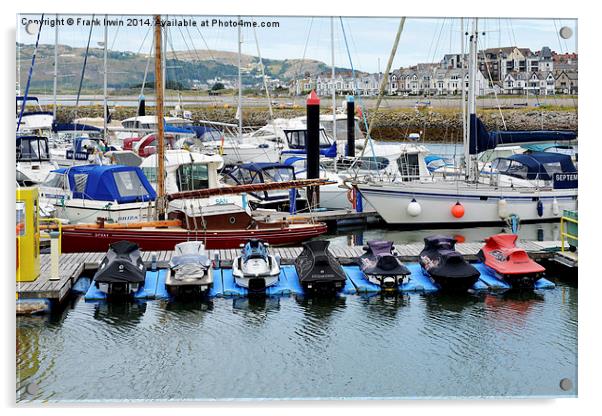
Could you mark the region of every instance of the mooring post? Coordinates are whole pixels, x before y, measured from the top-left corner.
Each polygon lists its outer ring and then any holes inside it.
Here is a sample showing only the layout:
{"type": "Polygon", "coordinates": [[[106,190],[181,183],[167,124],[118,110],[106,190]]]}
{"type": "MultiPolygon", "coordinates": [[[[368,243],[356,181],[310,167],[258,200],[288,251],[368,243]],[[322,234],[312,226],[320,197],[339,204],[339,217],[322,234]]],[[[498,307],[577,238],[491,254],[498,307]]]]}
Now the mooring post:
{"type": "Polygon", "coordinates": [[[354,96],[347,96],[347,149],[346,155],[349,157],[355,157],[355,113],[354,96]]]}
{"type": "MultiPolygon", "coordinates": [[[[306,148],[307,170],[307,179],[319,179],[319,167],[320,149],[319,145],[320,125],[320,100],[313,89],[306,100],[307,125],[306,148]]],[[[315,208],[319,205],[319,186],[312,186],[308,188],[307,194],[310,207],[315,208]]]]}
{"type": "Polygon", "coordinates": [[[60,259],[59,246],[59,239],[60,233],[57,231],[52,231],[48,234],[50,234],[50,238],[51,266],[51,275],[49,280],[54,281],[60,280],[59,271],[59,263],[60,259]]]}

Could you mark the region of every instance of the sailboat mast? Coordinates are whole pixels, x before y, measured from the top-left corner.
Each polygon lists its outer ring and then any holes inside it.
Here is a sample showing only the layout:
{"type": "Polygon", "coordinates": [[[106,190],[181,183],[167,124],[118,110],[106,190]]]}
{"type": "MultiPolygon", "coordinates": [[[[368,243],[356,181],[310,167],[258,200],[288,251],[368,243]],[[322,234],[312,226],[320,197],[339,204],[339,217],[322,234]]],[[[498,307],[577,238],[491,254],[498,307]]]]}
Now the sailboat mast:
{"type": "MultiPolygon", "coordinates": [[[[331,17],[330,21],[331,31],[331,68],[332,90],[332,108],[333,126],[332,130],[333,134],[333,138],[337,143],[337,134],[336,111],[336,91],[335,68],[335,54],[334,31],[334,17],[331,17]]],[[[338,146],[337,147],[337,154],[338,152],[338,146]]]]}
{"type": "Polygon", "coordinates": [[[104,119],[103,124],[105,141],[108,137],[107,130],[108,111],[107,96],[107,92],[108,76],[107,72],[108,64],[108,27],[107,23],[108,19],[108,15],[105,15],[104,30],[104,60],[103,95],[104,119]]]}
{"type": "Polygon", "coordinates": [[[460,82],[462,97],[461,96],[462,110],[462,137],[465,171],[465,179],[469,178],[468,177],[469,149],[468,145],[467,128],[466,93],[466,87],[465,83],[466,73],[465,39],[465,38],[464,19],[460,18],[461,34],[460,38],[461,42],[461,71],[460,82]]]}
{"type": "Polygon", "coordinates": [[[238,98],[238,114],[239,134],[239,138],[242,139],[243,133],[242,128],[243,124],[242,119],[243,119],[242,114],[242,75],[241,68],[242,62],[241,58],[242,52],[241,50],[242,46],[242,38],[240,21],[241,19],[239,15],[238,34],[237,32],[238,38],[238,98]]]}
{"type": "MultiPolygon", "coordinates": [[[[53,86],[53,96],[54,100],[53,111],[53,117],[56,121],[57,113],[57,95],[58,73],[58,31],[59,25],[57,24],[55,27],[55,34],[54,57],[54,63],[53,86]]],[[[58,22],[58,13],[55,17],[57,22],[58,22]]]]}
{"type": "Polygon", "coordinates": [[[164,182],[165,178],[164,169],[164,133],[163,104],[164,96],[163,91],[162,50],[161,19],[160,15],[156,15],[155,18],[155,81],[156,103],[156,112],[158,132],[157,143],[157,159],[158,163],[157,186],[157,191],[156,210],[158,219],[161,220],[165,219],[165,191],[164,182]]]}
{"type": "Polygon", "coordinates": [[[478,20],[476,17],[472,23],[472,31],[470,36],[469,55],[469,80],[468,103],[468,113],[469,121],[467,124],[467,145],[466,171],[470,180],[476,180],[475,174],[476,170],[470,152],[471,129],[476,128],[476,94],[477,54],[478,24],[478,20]]]}

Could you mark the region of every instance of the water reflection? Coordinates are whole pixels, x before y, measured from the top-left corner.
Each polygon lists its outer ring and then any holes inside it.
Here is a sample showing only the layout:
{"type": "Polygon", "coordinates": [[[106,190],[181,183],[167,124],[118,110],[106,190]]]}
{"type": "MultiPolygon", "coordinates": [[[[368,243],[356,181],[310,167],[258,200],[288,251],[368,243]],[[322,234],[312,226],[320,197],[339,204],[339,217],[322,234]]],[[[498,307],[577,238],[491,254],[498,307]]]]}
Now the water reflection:
{"type": "Polygon", "coordinates": [[[251,296],[249,297],[237,297],[232,300],[233,308],[234,312],[243,317],[243,325],[261,326],[265,323],[271,313],[280,311],[280,297],[276,296],[251,296]]]}
{"type": "Polygon", "coordinates": [[[108,301],[97,302],[94,306],[94,319],[115,327],[130,327],[135,326],[140,323],[147,308],[147,301],[137,300],[125,300],[116,302],[108,301]]]}
{"type": "MultiPolygon", "coordinates": [[[[423,243],[425,237],[436,234],[449,235],[461,242],[483,242],[485,238],[495,234],[512,232],[509,227],[499,226],[468,228],[444,228],[425,230],[409,230],[390,228],[378,225],[367,225],[341,228],[330,231],[323,237],[331,242],[331,246],[357,246],[362,245],[371,240],[389,240],[399,244],[423,243]]],[[[540,223],[536,224],[522,224],[518,231],[519,239],[538,241],[555,241],[560,239],[559,223],[540,223]]]]}
{"type": "Polygon", "coordinates": [[[393,325],[398,316],[403,308],[408,306],[411,300],[411,296],[407,294],[393,292],[392,294],[384,293],[365,294],[360,296],[361,302],[366,312],[366,317],[370,319],[384,324],[393,325]]]}

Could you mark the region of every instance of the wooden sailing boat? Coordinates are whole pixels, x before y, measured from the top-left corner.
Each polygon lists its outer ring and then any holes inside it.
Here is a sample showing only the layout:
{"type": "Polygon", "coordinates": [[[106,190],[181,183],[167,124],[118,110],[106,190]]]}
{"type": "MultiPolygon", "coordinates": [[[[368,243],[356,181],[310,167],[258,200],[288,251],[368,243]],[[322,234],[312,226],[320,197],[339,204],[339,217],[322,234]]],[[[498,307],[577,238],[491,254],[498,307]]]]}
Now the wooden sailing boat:
{"type": "MultiPolygon", "coordinates": [[[[66,226],[62,227],[62,252],[73,252],[105,251],[109,244],[122,240],[128,240],[137,244],[144,250],[173,250],[176,244],[187,241],[203,241],[208,249],[236,248],[251,238],[257,238],[273,245],[281,245],[296,244],[324,233],[327,229],[326,224],[301,221],[297,222],[285,221],[256,221],[245,209],[233,204],[226,204],[201,207],[194,199],[210,196],[322,185],[328,182],[319,179],[293,181],[277,183],[242,185],[233,187],[209,189],[166,195],[163,180],[157,180],[156,221],[127,224],[106,224],[101,218],[97,223],[66,226]],[[182,200],[181,209],[170,212],[166,221],[167,204],[169,200],[182,200]]],[[[158,117],[163,114],[163,96],[161,58],[161,32],[160,15],[155,17],[155,73],[158,117]]],[[[158,146],[157,150],[158,170],[158,178],[164,178],[164,123],[158,123],[158,146]]]]}

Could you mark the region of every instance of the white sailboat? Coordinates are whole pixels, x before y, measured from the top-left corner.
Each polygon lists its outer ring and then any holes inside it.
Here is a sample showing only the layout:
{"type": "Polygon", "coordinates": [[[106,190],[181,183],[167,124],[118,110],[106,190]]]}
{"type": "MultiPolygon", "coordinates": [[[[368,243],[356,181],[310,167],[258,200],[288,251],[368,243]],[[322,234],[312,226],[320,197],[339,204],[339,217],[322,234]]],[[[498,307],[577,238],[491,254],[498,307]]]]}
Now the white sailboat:
{"type": "MultiPolygon", "coordinates": [[[[577,209],[577,171],[569,156],[549,153],[545,155],[534,153],[527,155],[514,155],[498,159],[491,164],[487,175],[482,175],[476,157],[479,152],[479,141],[490,137],[476,116],[475,96],[478,19],[474,19],[470,38],[468,120],[465,131],[465,177],[452,181],[437,181],[431,176],[411,177],[400,172],[401,176],[393,180],[385,178],[372,178],[357,181],[353,184],[370,205],[374,207],[387,223],[406,226],[478,225],[503,222],[512,215],[517,215],[523,223],[559,219],[563,209],[577,209]]],[[[548,133],[553,138],[555,132],[533,132],[541,139],[548,133]]]]}

